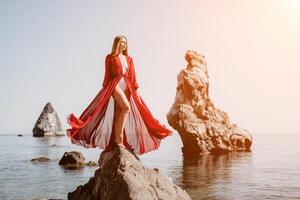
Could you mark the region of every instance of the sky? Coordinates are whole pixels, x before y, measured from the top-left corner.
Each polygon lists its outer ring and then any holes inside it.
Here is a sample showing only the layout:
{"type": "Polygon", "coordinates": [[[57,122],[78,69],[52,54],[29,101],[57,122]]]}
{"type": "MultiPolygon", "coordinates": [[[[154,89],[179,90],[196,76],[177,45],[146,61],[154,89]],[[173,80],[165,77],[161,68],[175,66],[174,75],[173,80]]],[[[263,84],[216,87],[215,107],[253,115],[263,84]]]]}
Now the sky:
{"type": "Polygon", "coordinates": [[[0,134],[31,134],[35,123],[46,103],[50,102],[58,113],[64,129],[69,128],[65,118],[72,112],[77,116],[85,109],[101,88],[104,75],[104,58],[111,50],[113,40],[116,35],[125,35],[128,40],[128,51],[134,62],[140,94],[153,115],[162,123],[171,128],[167,123],[166,114],[170,109],[175,99],[178,72],[186,67],[185,53],[189,48],[205,55],[210,79],[210,96],[216,107],[228,113],[230,120],[254,134],[299,134],[300,128],[298,124],[300,117],[300,56],[300,1],[294,0],[170,0],[163,1],[153,0],[91,0],[87,1],[79,0],[39,0],[0,0],[0,134]]]}

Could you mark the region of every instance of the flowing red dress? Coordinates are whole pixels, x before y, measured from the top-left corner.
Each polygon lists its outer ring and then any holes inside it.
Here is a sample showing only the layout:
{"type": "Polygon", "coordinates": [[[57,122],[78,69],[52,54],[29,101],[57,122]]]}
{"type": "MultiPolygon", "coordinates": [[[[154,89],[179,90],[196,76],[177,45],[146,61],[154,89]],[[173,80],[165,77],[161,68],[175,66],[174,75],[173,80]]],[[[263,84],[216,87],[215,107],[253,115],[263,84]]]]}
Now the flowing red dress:
{"type": "Polygon", "coordinates": [[[121,79],[123,77],[127,87],[124,92],[130,104],[130,111],[125,121],[123,136],[123,142],[126,147],[131,149],[138,154],[143,154],[158,148],[162,139],[172,134],[172,131],[168,129],[157,120],[154,117],[137,91],[139,87],[136,78],[133,60],[130,56],[126,56],[127,64],[128,68],[124,75],[120,58],[114,55],[108,54],[105,59],[105,74],[101,89],[78,119],[72,112],[68,117],[67,121],[71,128],[66,130],[67,134],[70,138],[72,143],[88,148],[94,148],[98,147],[102,149],[112,148],[114,135],[114,116],[116,103],[112,95],[114,89],[121,79]]]}

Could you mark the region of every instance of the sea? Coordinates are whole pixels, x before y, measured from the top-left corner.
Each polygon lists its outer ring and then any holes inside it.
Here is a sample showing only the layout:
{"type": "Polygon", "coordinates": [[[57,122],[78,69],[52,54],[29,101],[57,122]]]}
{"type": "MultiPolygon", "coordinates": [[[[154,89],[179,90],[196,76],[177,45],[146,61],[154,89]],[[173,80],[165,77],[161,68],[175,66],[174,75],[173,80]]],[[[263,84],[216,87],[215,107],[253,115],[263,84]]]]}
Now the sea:
{"type": "MultiPolygon", "coordinates": [[[[158,150],[139,156],[144,166],[151,168],[159,168],[161,172],[170,177],[173,182],[185,190],[193,200],[253,200],[276,199],[280,200],[293,199],[300,199],[300,134],[253,134],[253,143],[250,152],[235,152],[224,155],[208,155],[197,157],[184,157],[181,151],[182,143],[179,135],[175,132],[173,135],[164,139],[158,150]]],[[[80,151],[84,156],[86,162],[91,161],[97,162],[102,149],[94,148],[88,149],[72,144],[67,136],[61,137],[33,137],[31,134],[21,133],[0,135],[0,200],[26,200],[38,198],[67,199],[68,192],[72,192],[80,185],[87,183],[99,167],[87,167],[77,170],[68,170],[61,167],[58,162],[66,151],[80,151]],[[38,157],[49,157],[51,162],[36,163],[29,160],[38,157]],[[22,134],[24,137],[17,137],[17,134],[22,134]]]]}

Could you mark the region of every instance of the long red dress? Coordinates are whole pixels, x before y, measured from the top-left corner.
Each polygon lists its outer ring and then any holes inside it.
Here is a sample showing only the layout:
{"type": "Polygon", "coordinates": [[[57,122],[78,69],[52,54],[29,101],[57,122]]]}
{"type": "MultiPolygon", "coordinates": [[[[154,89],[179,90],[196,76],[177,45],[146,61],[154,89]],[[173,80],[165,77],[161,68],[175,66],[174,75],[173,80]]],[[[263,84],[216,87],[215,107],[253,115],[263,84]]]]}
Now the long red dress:
{"type": "Polygon", "coordinates": [[[104,149],[111,147],[113,143],[114,133],[114,116],[116,103],[112,95],[114,89],[122,77],[122,75],[127,86],[124,92],[130,104],[130,111],[126,119],[123,135],[124,140],[123,141],[125,146],[132,149],[136,154],[142,154],[156,149],[159,147],[161,139],[172,134],[172,131],[168,129],[157,120],[153,116],[138,92],[136,91],[139,87],[136,78],[133,60],[130,56],[124,56],[126,57],[128,69],[123,76],[123,71],[120,57],[108,54],[105,59],[105,76],[102,84],[102,88],[86,109],[83,112],[78,119],[72,112],[68,117],[68,123],[72,128],[66,130],[68,135],[71,139],[71,143],[90,148],[98,147],[104,149]]]}

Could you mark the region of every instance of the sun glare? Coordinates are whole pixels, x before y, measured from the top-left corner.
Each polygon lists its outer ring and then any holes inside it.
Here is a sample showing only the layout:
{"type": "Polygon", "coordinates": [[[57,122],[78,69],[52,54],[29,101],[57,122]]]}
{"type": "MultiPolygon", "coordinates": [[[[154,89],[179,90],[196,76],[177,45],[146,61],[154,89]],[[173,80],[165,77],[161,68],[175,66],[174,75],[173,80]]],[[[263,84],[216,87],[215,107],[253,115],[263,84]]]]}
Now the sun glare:
{"type": "Polygon", "coordinates": [[[277,5],[279,10],[280,10],[281,18],[281,19],[285,20],[283,21],[289,29],[294,31],[297,30],[297,33],[300,29],[300,0],[279,0],[277,5]]]}
{"type": "Polygon", "coordinates": [[[299,21],[300,15],[300,0],[282,0],[281,3],[282,1],[282,6],[286,15],[290,18],[294,18],[294,19],[299,21]]]}

